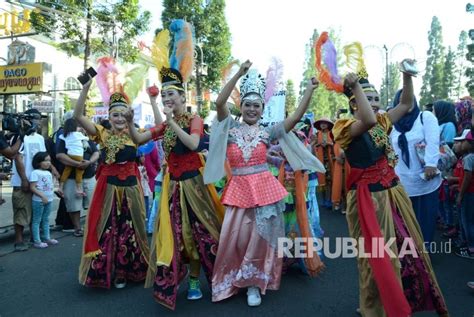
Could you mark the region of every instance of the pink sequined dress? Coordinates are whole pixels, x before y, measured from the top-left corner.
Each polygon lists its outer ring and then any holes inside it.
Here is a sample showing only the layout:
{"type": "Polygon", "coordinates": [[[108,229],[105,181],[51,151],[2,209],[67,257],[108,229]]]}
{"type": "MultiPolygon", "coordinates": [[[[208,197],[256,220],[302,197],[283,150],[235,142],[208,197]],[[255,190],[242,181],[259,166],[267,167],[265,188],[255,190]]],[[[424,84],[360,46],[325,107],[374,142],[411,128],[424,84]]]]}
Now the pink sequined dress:
{"type": "Polygon", "coordinates": [[[227,206],[221,233],[212,282],[212,301],[219,301],[234,295],[242,288],[253,286],[258,286],[263,295],[267,289],[277,290],[280,284],[282,265],[282,259],[277,257],[277,239],[284,236],[283,218],[282,214],[285,207],[283,200],[287,194],[285,188],[271,175],[266,162],[266,153],[274,127],[270,128],[263,128],[256,125],[250,126],[244,123],[233,122],[229,131],[227,146],[227,159],[232,169],[232,177],[225,188],[222,198],[222,203],[227,206]]]}

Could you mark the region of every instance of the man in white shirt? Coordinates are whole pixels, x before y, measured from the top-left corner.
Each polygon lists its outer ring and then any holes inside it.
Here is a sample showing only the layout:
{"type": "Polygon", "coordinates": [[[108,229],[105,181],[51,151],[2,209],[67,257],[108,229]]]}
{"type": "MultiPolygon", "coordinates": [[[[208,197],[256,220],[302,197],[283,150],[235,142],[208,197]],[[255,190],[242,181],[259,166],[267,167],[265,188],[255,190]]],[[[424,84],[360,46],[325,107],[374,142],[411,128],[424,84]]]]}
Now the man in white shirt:
{"type": "MultiPolygon", "coordinates": [[[[12,198],[13,212],[13,218],[15,233],[15,238],[14,247],[15,251],[27,251],[28,245],[24,242],[23,237],[24,228],[30,225],[32,209],[32,194],[29,188],[30,185],[28,180],[33,169],[32,164],[32,160],[35,154],[41,151],[46,151],[45,141],[42,135],[36,132],[34,132],[29,135],[24,137],[23,144],[18,155],[16,156],[13,164],[11,184],[13,188],[12,198]]],[[[30,109],[24,112],[32,117],[31,121],[32,125],[40,129],[41,115],[39,111],[35,109],[30,109]]],[[[57,172],[54,168],[52,173],[57,175],[57,172]]]]}

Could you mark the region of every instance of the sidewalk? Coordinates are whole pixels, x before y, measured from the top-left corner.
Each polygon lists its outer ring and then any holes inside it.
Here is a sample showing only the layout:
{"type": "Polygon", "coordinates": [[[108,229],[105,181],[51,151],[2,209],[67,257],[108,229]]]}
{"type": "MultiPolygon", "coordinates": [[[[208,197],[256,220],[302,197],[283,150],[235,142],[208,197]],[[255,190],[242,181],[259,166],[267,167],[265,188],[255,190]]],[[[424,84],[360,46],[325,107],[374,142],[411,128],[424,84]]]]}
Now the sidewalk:
{"type": "MultiPolygon", "coordinates": [[[[9,181],[3,181],[3,184],[0,188],[1,197],[5,200],[4,204],[0,206],[0,257],[13,251],[14,232],[13,221],[12,196],[12,188],[9,181]]],[[[58,207],[59,205],[59,200],[56,196],[53,201],[52,211],[49,218],[50,226],[54,226],[58,207]]],[[[52,238],[58,238],[58,236],[71,235],[67,233],[51,231],[52,238]]],[[[25,228],[25,235],[26,239],[29,239],[29,228],[25,228]]],[[[87,211],[83,211],[81,214],[82,221],[87,211]]]]}

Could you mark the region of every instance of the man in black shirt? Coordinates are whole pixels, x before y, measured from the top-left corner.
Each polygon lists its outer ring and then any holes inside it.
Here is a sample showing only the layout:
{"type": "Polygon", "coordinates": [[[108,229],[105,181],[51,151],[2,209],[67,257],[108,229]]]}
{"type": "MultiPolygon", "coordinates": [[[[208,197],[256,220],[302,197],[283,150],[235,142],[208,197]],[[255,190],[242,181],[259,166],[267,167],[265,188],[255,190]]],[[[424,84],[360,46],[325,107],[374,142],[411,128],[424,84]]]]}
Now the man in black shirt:
{"type": "Polygon", "coordinates": [[[76,168],[85,169],[83,176],[83,190],[86,196],[77,196],[75,189],[75,173],[73,171],[64,185],[64,192],[63,194],[67,212],[74,226],[74,235],[78,237],[84,235],[83,234],[80,224],[80,214],[83,209],[88,209],[90,201],[95,186],[95,182],[96,163],[99,158],[99,153],[96,144],[89,139],[87,148],[84,151],[83,161],[81,162],[75,161],[68,156],[64,140],[59,139],[56,150],[57,150],[56,157],[61,164],[60,174],[65,165],[71,166],[76,168]]]}

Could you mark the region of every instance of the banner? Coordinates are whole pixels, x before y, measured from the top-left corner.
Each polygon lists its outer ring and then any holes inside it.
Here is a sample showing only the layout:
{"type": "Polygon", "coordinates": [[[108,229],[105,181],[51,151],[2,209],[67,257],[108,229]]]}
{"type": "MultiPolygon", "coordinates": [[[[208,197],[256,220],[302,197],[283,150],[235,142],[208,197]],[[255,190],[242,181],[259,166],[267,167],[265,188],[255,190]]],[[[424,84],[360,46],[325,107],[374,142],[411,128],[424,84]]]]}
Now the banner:
{"type": "Polygon", "coordinates": [[[33,63],[31,64],[0,66],[0,94],[11,94],[30,93],[43,92],[43,63],[33,63]]]}
{"type": "Polygon", "coordinates": [[[268,124],[272,125],[282,121],[285,119],[285,109],[286,91],[282,90],[275,93],[269,100],[265,105],[264,109],[263,118],[260,122],[264,125],[268,125],[268,124]]]}

